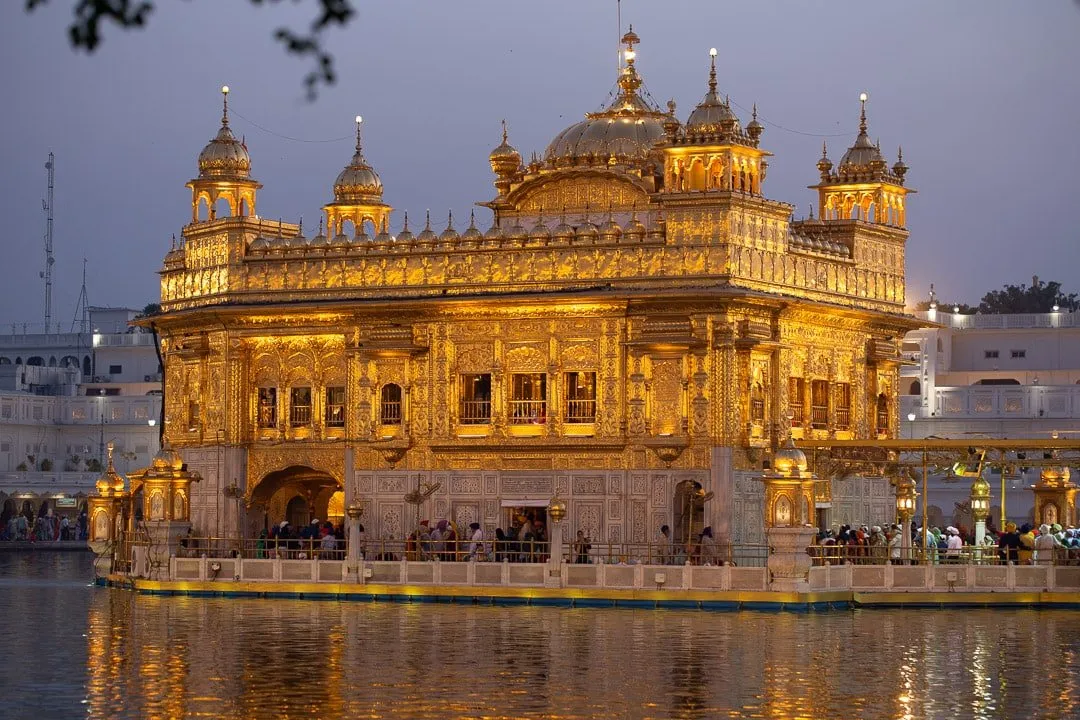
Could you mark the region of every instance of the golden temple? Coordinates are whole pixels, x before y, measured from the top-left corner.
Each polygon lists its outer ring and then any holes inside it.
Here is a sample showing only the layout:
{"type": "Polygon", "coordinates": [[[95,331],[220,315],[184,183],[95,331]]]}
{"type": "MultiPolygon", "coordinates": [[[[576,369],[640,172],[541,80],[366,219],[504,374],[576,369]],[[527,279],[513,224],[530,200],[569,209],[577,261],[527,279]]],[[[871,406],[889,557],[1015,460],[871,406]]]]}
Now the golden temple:
{"type": "MultiPolygon", "coordinates": [[[[848,440],[896,437],[899,339],[920,323],[905,314],[905,164],[890,166],[869,138],[864,95],[858,137],[835,167],[825,154],[817,165],[818,218],[793,220],[793,206],[763,196],[768,163],[756,110],[745,127],[719,89],[714,50],[704,97],[683,123],[673,101],[661,109],[643,91],[633,30],[623,36],[623,61],[615,100],[559,133],[544,152],[525,163],[506,133],[489,157],[497,196],[481,204],[494,214],[489,229],[424,226],[392,236],[382,182],[363,154],[358,117],[355,155],[334,182],[334,199],[324,207],[326,231],[308,239],[298,225],[260,219],[248,148],[229,129],[227,94],[220,130],[199,156],[199,175],[191,181],[192,217],[161,269],[161,314],[146,321],[160,334],[165,372],[165,439],[203,479],[190,492],[195,535],[255,534],[269,523],[341,516],[344,506],[362,503],[368,537],[403,538],[421,517],[480,523],[489,535],[524,508],[543,509],[554,495],[565,500],[569,527],[606,542],[648,542],[665,523],[679,536],[709,524],[727,542],[761,542],[763,490],[753,479],[786,437],[848,440]],[[710,493],[710,502],[684,507],[688,489],[710,493]]],[[[847,496],[831,498],[835,522],[890,521],[896,509],[882,479],[853,486],[847,496]]]]}

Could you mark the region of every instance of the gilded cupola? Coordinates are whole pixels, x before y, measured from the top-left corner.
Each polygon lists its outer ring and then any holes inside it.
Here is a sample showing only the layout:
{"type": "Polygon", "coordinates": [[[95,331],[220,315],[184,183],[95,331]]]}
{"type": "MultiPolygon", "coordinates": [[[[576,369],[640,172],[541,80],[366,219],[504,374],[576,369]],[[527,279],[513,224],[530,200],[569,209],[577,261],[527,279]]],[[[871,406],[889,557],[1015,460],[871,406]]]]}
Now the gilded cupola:
{"type": "Polygon", "coordinates": [[[261,185],[250,177],[250,158],[244,141],[236,139],[229,126],[228,107],[229,87],[224,85],[221,89],[223,100],[221,126],[217,134],[204,148],[198,158],[199,176],[185,184],[192,192],[192,223],[209,222],[218,219],[218,200],[225,200],[227,204],[227,216],[255,216],[256,194],[261,185]]]}
{"type": "Polygon", "coordinates": [[[365,159],[362,148],[362,117],[357,115],[355,119],[356,129],[356,140],[354,153],[350,162],[338,175],[333,186],[334,201],[325,206],[327,234],[333,247],[353,247],[371,240],[383,226],[389,224],[391,207],[383,202],[383,185],[378,175],[365,159]],[[350,225],[352,233],[347,232],[350,225]]]}
{"type": "Polygon", "coordinates": [[[626,49],[622,52],[625,63],[618,79],[619,92],[616,98],[600,111],[586,114],[586,119],[570,126],[557,135],[547,148],[544,157],[546,163],[555,167],[565,167],[620,164],[641,167],[656,162],[654,148],[665,136],[664,125],[668,115],[640,94],[642,79],[637,70],[635,45],[641,41],[631,28],[621,39],[626,49]]]}
{"type": "Polygon", "coordinates": [[[361,135],[362,117],[356,116],[356,139],[355,152],[350,163],[339,174],[334,184],[334,195],[337,203],[377,202],[381,201],[383,187],[380,178],[373,168],[369,165],[363,155],[361,135]]]}
{"type": "Polygon", "coordinates": [[[110,442],[107,445],[107,465],[105,470],[96,483],[96,489],[98,494],[102,496],[119,495],[125,492],[126,478],[115,470],[113,459],[114,444],[110,442]]]}
{"type": "Polygon", "coordinates": [[[223,86],[221,91],[223,96],[223,111],[220,129],[217,134],[204,148],[198,156],[199,178],[248,178],[251,164],[250,157],[244,142],[235,138],[229,126],[228,111],[228,86],[223,86]]]}
{"type": "Polygon", "coordinates": [[[716,59],[717,49],[713,47],[710,51],[710,68],[707,93],[691,113],[685,125],[685,132],[689,135],[693,134],[704,135],[743,135],[740,121],[731,109],[729,99],[721,97],[717,89],[716,59]]]}

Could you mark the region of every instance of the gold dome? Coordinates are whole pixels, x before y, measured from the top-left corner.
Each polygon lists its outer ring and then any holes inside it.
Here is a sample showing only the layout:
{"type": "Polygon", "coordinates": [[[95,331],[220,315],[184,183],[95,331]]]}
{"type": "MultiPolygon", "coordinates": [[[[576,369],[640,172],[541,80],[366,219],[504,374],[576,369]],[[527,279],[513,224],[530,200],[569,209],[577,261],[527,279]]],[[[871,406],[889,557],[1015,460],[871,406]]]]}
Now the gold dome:
{"type": "Polygon", "coordinates": [[[377,202],[381,200],[383,186],[378,175],[366,161],[362,153],[361,136],[361,119],[358,115],[356,122],[356,141],[355,152],[350,164],[343,169],[336,178],[334,185],[335,202],[347,204],[357,202],[377,202]]]}
{"type": "Polygon", "coordinates": [[[244,143],[236,139],[229,127],[227,112],[227,102],[228,88],[223,87],[223,113],[221,127],[215,137],[204,147],[198,158],[198,164],[200,177],[237,177],[248,178],[250,170],[250,157],[244,143]]]}
{"type": "Polygon", "coordinates": [[[113,494],[122,494],[125,490],[126,482],[126,478],[115,470],[113,459],[113,452],[114,446],[111,441],[107,446],[107,466],[104,472],[96,483],[96,488],[99,495],[106,496],[113,494]]]}
{"type": "Polygon", "coordinates": [[[515,148],[508,143],[508,134],[505,119],[502,123],[502,143],[491,151],[489,158],[492,171],[497,175],[510,175],[516,172],[521,164],[521,155],[515,148]]]}
{"type": "Polygon", "coordinates": [[[470,242],[479,242],[483,240],[483,233],[475,226],[475,215],[474,211],[470,211],[470,225],[462,235],[462,240],[470,242]]]}
{"type": "Polygon", "coordinates": [[[1070,480],[1071,472],[1069,468],[1064,466],[1045,466],[1040,473],[1040,480],[1042,484],[1052,485],[1067,484],[1070,480]]]}
{"type": "Polygon", "coordinates": [[[729,100],[720,97],[717,88],[715,61],[715,54],[711,54],[711,65],[707,92],[704,98],[695,108],[690,115],[685,126],[685,130],[688,135],[714,135],[727,134],[742,135],[742,129],[738,119],[731,109],[729,100]]]}
{"type": "Polygon", "coordinates": [[[182,458],[169,445],[166,440],[151,462],[151,468],[156,472],[162,472],[180,471],[184,464],[182,458]]]}
{"type": "Polygon", "coordinates": [[[788,476],[794,476],[806,472],[808,464],[805,454],[794,445],[793,438],[789,435],[786,444],[775,453],[772,464],[773,470],[777,475],[788,476]]]}
{"type": "Polygon", "coordinates": [[[664,123],[666,115],[637,93],[642,81],[636,70],[633,45],[639,41],[632,31],[624,35],[626,65],[619,76],[620,94],[602,111],[587,114],[586,119],[570,126],[556,136],[545,150],[545,160],[556,167],[568,167],[582,165],[606,165],[610,163],[642,166],[659,161],[654,152],[656,144],[665,138],[664,123]]]}

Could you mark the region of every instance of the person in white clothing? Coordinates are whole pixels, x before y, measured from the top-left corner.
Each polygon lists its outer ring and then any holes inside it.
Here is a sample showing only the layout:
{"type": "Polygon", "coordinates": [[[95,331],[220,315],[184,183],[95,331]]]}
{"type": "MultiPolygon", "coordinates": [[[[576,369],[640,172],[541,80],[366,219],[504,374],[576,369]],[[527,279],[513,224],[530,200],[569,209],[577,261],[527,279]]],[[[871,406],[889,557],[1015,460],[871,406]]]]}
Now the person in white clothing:
{"type": "Polygon", "coordinates": [[[471,532],[468,558],[471,560],[482,560],[486,557],[484,549],[484,539],[483,532],[479,523],[475,522],[469,524],[471,532]]]}
{"type": "Polygon", "coordinates": [[[948,562],[959,562],[962,548],[963,548],[963,541],[959,534],[958,529],[950,525],[947,529],[948,537],[946,554],[948,562]]]}
{"type": "Polygon", "coordinates": [[[1035,564],[1052,564],[1054,559],[1054,549],[1056,544],[1053,536],[1051,527],[1047,524],[1042,524],[1039,528],[1039,534],[1035,541],[1035,551],[1033,560],[1035,564]]]}

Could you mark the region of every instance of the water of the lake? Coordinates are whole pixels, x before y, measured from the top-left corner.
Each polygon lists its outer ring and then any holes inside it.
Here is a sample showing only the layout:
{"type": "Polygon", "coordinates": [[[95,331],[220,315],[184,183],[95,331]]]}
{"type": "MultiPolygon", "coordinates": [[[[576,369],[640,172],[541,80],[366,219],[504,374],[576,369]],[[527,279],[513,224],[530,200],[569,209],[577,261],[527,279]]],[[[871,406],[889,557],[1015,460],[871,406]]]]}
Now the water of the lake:
{"type": "Polygon", "coordinates": [[[86,553],[0,552],[1,711],[12,718],[471,718],[1063,718],[1080,716],[1080,610],[865,610],[804,613],[573,609],[318,601],[152,597],[91,586],[91,557],[86,553]]]}

